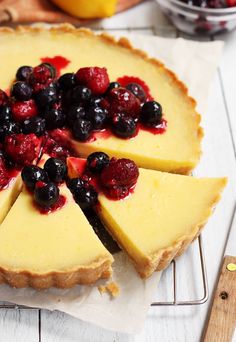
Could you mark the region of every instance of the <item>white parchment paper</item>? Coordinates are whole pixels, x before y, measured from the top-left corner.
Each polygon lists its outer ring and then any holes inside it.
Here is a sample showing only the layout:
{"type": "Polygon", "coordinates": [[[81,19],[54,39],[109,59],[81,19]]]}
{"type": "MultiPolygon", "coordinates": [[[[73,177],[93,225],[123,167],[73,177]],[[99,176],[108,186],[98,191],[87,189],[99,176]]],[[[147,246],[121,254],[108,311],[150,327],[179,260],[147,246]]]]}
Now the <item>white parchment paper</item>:
{"type": "MultiPolygon", "coordinates": [[[[5,285],[0,287],[0,300],[35,307],[43,308],[51,310],[60,310],[73,316],[108,329],[126,333],[137,333],[142,329],[148,309],[154,297],[160,277],[161,273],[156,273],[147,280],[141,280],[134,269],[132,265],[124,253],[121,252],[115,255],[115,261],[113,267],[113,280],[118,283],[121,291],[120,296],[112,299],[107,293],[101,295],[96,286],[78,286],[72,289],[67,290],[51,289],[43,291],[37,291],[33,289],[14,289],[5,285]]],[[[211,81],[218,65],[222,50],[223,42],[216,42],[206,43],[189,41],[182,39],[170,39],[148,36],[129,34],[127,36],[135,46],[148,52],[150,56],[157,58],[164,62],[167,66],[177,73],[180,79],[186,83],[189,88],[190,93],[198,102],[198,109],[201,114],[206,110],[207,96],[211,81]]]]}

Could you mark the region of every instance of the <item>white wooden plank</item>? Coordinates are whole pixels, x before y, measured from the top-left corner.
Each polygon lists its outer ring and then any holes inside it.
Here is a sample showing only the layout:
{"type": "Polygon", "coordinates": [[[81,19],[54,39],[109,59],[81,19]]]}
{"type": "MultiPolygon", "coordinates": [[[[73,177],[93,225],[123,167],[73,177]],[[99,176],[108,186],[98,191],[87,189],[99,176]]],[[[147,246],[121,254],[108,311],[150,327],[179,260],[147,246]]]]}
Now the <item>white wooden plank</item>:
{"type": "Polygon", "coordinates": [[[38,310],[15,310],[9,309],[7,310],[0,310],[0,342],[12,342],[10,341],[25,342],[27,341],[32,342],[39,342],[38,317],[38,310]]]}

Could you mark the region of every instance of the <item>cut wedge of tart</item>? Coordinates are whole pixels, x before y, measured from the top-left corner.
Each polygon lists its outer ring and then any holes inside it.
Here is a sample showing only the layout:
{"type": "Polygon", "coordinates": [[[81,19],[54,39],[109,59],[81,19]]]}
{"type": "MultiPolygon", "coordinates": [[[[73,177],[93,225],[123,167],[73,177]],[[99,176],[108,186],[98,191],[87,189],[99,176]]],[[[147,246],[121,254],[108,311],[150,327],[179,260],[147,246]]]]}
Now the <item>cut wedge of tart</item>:
{"type": "Polygon", "coordinates": [[[195,110],[195,101],[188,96],[186,87],[176,77],[171,71],[167,70],[163,64],[153,59],[148,58],[144,52],[134,49],[126,39],[122,38],[118,41],[107,35],[96,35],[85,29],[76,29],[69,25],[64,25],[48,30],[43,28],[21,27],[15,30],[3,27],[0,31],[0,60],[7,61],[0,76],[0,82],[2,89],[8,89],[15,76],[15,70],[24,65],[37,66],[41,61],[52,62],[62,73],[71,72],[76,72],[78,68],[92,66],[106,68],[111,81],[119,81],[124,87],[127,80],[127,75],[129,80],[142,84],[148,96],[161,104],[163,111],[164,120],[156,130],[144,129],[140,125],[131,139],[123,139],[113,134],[105,132],[95,133],[92,138],[84,142],[76,140],[69,134],[67,138],[79,155],[86,157],[91,153],[98,150],[104,151],[111,156],[129,158],[135,161],[139,167],[154,169],[170,172],[187,174],[195,167],[199,160],[200,154],[200,144],[202,136],[202,130],[199,125],[200,117],[195,110]]]}
{"type": "Polygon", "coordinates": [[[129,255],[141,277],[147,278],[155,271],[165,269],[174,258],[182,254],[189,245],[200,233],[220,198],[221,193],[227,182],[226,178],[197,178],[137,168],[131,160],[123,159],[111,159],[104,167],[99,176],[94,171],[101,169],[101,161],[105,161],[104,153],[98,153],[87,158],[87,169],[82,175],[80,166],[84,164],[84,159],[68,158],[67,164],[69,169],[78,170],[78,178],[88,180],[88,171],[93,172],[93,177],[89,180],[98,190],[98,198],[97,213],[107,229],[123,250],[129,255]]]}
{"type": "Polygon", "coordinates": [[[0,227],[0,283],[6,283],[17,288],[30,286],[36,288],[43,289],[51,287],[68,288],[80,284],[92,284],[101,278],[108,278],[111,273],[111,265],[113,258],[100,241],[89,224],[80,208],[75,202],[69,190],[65,184],[59,185],[60,191],[60,196],[56,206],[51,210],[40,209],[36,204],[30,191],[25,187],[12,207],[10,211],[0,227]]]}

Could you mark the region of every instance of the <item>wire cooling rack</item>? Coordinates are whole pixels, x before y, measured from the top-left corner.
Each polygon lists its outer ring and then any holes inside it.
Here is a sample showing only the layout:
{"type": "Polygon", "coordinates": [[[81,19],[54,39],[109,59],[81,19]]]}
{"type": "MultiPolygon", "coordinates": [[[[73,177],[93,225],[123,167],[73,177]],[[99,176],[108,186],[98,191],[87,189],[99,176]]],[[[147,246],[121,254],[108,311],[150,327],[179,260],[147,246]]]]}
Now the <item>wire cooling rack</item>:
{"type": "MultiPolygon", "coordinates": [[[[201,290],[202,294],[201,298],[190,298],[186,300],[179,300],[178,294],[177,277],[178,273],[178,269],[177,264],[175,260],[172,261],[170,266],[168,266],[172,268],[171,282],[173,283],[172,292],[173,296],[171,301],[155,301],[150,305],[154,307],[159,306],[184,306],[199,305],[203,304],[207,301],[209,294],[207,276],[206,265],[205,261],[203,244],[201,235],[197,238],[198,248],[198,254],[200,261],[200,275],[201,279],[196,279],[197,283],[202,286],[201,290]]],[[[148,27],[128,27],[116,28],[114,27],[105,29],[100,27],[93,28],[93,30],[98,31],[121,31],[122,33],[125,31],[128,33],[132,32],[141,33],[139,32],[150,34],[156,36],[157,32],[156,28],[152,26],[148,27]]],[[[25,310],[30,309],[34,309],[38,310],[40,308],[35,308],[3,302],[0,305],[0,309],[21,309],[25,310]]],[[[160,34],[160,29],[158,29],[158,33],[160,34]]],[[[176,32],[176,37],[178,36],[178,32],[176,32]]]]}

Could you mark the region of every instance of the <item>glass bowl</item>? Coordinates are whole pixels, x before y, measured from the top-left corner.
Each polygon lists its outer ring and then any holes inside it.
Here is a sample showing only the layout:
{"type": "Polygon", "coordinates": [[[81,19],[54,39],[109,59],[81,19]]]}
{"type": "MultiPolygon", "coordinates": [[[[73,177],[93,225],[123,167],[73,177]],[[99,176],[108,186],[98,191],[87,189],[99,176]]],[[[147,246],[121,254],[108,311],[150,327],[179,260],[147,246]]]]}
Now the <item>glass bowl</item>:
{"type": "Polygon", "coordinates": [[[206,8],[202,8],[195,6],[189,5],[185,3],[178,0],[156,0],[160,6],[162,10],[167,16],[178,30],[182,31],[188,34],[195,35],[203,34],[206,35],[211,35],[228,31],[230,31],[236,28],[236,7],[216,9],[206,8]]]}

